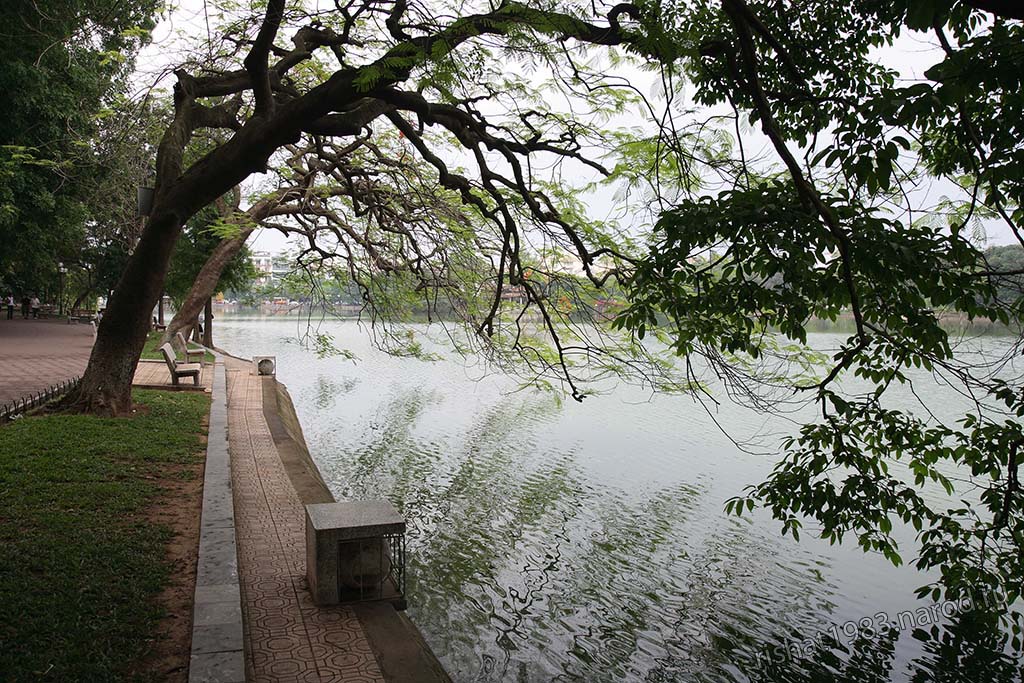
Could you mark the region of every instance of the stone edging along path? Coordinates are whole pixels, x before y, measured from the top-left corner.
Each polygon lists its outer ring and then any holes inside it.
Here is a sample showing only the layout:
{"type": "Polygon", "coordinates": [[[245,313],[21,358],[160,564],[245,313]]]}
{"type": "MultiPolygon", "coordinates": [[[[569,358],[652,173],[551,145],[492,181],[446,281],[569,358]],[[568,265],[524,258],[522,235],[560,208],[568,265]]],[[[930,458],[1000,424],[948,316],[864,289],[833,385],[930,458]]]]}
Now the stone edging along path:
{"type": "Polygon", "coordinates": [[[189,678],[190,683],[222,682],[227,683],[242,683],[246,680],[241,602],[238,572],[234,512],[228,442],[227,392],[225,366],[218,356],[213,373],[212,398],[203,491],[203,501],[195,594],[189,678]]]}
{"type": "Polygon", "coordinates": [[[385,682],[372,649],[355,614],[349,606],[322,608],[314,604],[305,583],[305,509],[287,474],[263,413],[263,379],[252,372],[252,363],[227,358],[229,446],[238,544],[238,565],[244,623],[246,680],[254,682],[286,683],[302,681],[360,683],[385,682]]]}
{"type": "Polygon", "coordinates": [[[446,683],[451,681],[412,622],[387,603],[320,607],[313,604],[305,584],[304,509],[305,503],[334,501],[307,449],[287,391],[271,377],[255,377],[250,362],[216,351],[200,532],[189,683],[216,683],[315,681],[353,683],[400,682],[446,683]]]}
{"type": "MultiPolygon", "coordinates": [[[[451,679],[426,642],[418,628],[405,614],[386,602],[368,602],[330,608],[319,608],[324,616],[344,610],[351,610],[356,618],[350,627],[360,631],[368,644],[383,680],[389,683],[451,683],[451,679]]],[[[286,387],[273,377],[261,377],[263,416],[278,455],[278,463],[282,465],[293,490],[302,504],[334,502],[334,498],[322,477],[306,446],[301,425],[286,387]]],[[[302,577],[303,591],[309,592],[302,577]]],[[[345,677],[343,681],[354,681],[358,679],[345,677]]]]}

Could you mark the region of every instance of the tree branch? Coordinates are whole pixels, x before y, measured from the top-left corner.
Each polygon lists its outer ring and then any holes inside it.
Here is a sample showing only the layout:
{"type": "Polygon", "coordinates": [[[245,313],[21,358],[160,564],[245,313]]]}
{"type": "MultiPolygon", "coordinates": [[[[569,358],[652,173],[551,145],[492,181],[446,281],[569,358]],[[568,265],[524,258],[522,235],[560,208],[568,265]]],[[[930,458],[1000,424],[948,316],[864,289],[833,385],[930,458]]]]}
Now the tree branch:
{"type": "Polygon", "coordinates": [[[255,117],[265,117],[272,113],[274,106],[270,79],[268,73],[268,61],[271,48],[283,18],[285,0],[269,0],[264,18],[259,31],[250,51],[243,62],[250,79],[255,99],[255,117]]]}
{"type": "Polygon", "coordinates": [[[757,58],[751,35],[741,7],[741,0],[723,0],[723,6],[735,27],[740,40],[741,56],[748,75],[746,80],[763,129],[786,166],[798,192],[818,213],[835,239],[840,254],[843,277],[850,298],[851,310],[856,324],[858,336],[863,338],[865,334],[863,317],[852,271],[852,257],[849,239],[834,212],[821,198],[813,186],[804,175],[797,161],[789,150],[783,137],[775,125],[772,111],[759,80],[757,58]]]}

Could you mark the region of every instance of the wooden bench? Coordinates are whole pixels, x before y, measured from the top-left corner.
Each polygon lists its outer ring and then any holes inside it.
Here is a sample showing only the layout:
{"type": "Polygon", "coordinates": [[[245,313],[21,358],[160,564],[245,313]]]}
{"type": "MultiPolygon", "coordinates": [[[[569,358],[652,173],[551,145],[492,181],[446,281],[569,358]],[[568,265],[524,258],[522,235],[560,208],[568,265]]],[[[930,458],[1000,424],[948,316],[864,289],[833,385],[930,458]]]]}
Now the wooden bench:
{"type": "Polygon", "coordinates": [[[206,354],[205,349],[190,349],[186,340],[181,332],[177,332],[175,337],[178,342],[178,349],[185,357],[186,362],[192,362],[192,357],[198,357],[200,364],[202,364],[206,354]]]}
{"type": "Polygon", "coordinates": [[[178,362],[173,348],[170,343],[165,343],[160,348],[171,375],[172,385],[179,386],[179,379],[185,377],[193,377],[195,386],[199,386],[199,377],[202,367],[200,363],[180,363],[178,362]]]}

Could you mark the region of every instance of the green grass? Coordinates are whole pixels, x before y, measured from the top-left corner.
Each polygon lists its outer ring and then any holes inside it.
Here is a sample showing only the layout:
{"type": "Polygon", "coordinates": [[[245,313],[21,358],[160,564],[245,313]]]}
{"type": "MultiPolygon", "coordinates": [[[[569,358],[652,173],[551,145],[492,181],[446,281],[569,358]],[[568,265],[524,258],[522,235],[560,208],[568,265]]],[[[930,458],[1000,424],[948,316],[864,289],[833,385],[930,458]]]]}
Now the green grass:
{"type": "Polygon", "coordinates": [[[170,576],[164,550],[171,532],[144,519],[145,508],[162,492],[152,479],[174,464],[196,463],[202,454],[201,435],[210,400],[204,393],[137,390],[133,399],[145,408],[132,418],[108,419],[82,415],[48,415],[23,418],[0,428],[0,681],[113,681],[126,679],[128,668],[143,655],[161,613],[154,600],[170,576]]]}
{"type": "MultiPolygon", "coordinates": [[[[163,360],[163,357],[159,349],[159,341],[163,332],[155,331],[151,331],[148,336],[147,340],[140,358],[142,359],[163,360]]],[[[213,354],[206,352],[204,359],[207,362],[213,362],[214,358],[213,354]]],[[[194,344],[191,348],[197,348],[194,344]]],[[[182,357],[180,360],[185,361],[182,357]]]]}

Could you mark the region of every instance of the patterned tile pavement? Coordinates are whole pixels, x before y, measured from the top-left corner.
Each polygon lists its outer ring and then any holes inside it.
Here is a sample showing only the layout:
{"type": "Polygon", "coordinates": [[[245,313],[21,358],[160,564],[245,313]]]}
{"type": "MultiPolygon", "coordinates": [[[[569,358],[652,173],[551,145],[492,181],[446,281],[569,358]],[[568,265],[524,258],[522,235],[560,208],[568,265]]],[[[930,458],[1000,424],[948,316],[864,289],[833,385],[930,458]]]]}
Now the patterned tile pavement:
{"type": "MultiPolygon", "coordinates": [[[[8,322],[3,313],[0,317],[0,404],[39,392],[57,383],[80,376],[85,370],[94,341],[94,328],[88,324],[70,324],[58,319],[23,320],[18,317],[8,322]]],[[[170,373],[163,361],[142,360],[138,364],[132,385],[152,387],[171,387],[170,373]]],[[[200,387],[210,387],[212,380],[212,364],[206,362],[200,376],[200,387]]],[[[193,382],[190,378],[181,381],[182,386],[191,387],[193,382]]]]}
{"type": "Polygon", "coordinates": [[[319,608],[312,603],[305,579],[304,508],[284,469],[262,411],[262,383],[251,371],[251,364],[226,357],[228,388],[228,427],[234,496],[239,571],[245,627],[247,681],[376,683],[384,680],[359,620],[350,607],[319,608]]]}
{"type": "Polygon", "coordinates": [[[20,318],[20,311],[16,311],[14,320],[6,320],[6,308],[0,316],[0,404],[39,392],[55,384],[81,375],[86,366],[94,341],[92,325],[84,324],[69,325],[65,322],[53,319],[43,320],[24,320],[20,318]]]}

